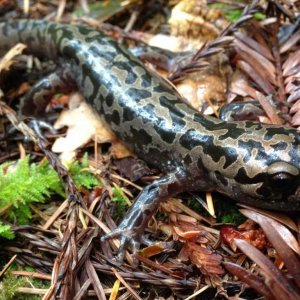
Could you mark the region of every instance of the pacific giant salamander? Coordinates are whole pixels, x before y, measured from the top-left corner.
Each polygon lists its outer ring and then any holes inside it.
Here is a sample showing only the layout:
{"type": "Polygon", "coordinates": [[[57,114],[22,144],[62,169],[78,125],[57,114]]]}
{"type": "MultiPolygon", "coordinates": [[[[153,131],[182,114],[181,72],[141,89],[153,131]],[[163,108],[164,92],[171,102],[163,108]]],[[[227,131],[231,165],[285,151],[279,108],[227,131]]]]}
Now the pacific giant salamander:
{"type": "MultiPolygon", "coordinates": [[[[0,24],[0,43],[1,54],[19,41],[27,45],[27,52],[56,61],[63,67],[38,83],[33,87],[32,98],[38,92],[45,97],[59,89],[67,88],[73,82],[85,98],[106,121],[117,135],[142,159],[163,171],[166,175],[145,187],[117,229],[103,238],[119,237],[121,241],[121,250],[130,245],[135,252],[143,238],[142,234],[150,218],[157,208],[160,201],[184,191],[217,191],[237,201],[263,208],[281,211],[300,211],[300,134],[294,129],[281,126],[272,126],[249,121],[227,122],[198,113],[182,101],[180,96],[167,82],[151,72],[136,58],[110,38],[95,30],[85,26],[74,26],[30,20],[7,21],[0,24]]],[[[31,110],[38,109],[38,103],[34,108],[31,102],[31,110]]]]}

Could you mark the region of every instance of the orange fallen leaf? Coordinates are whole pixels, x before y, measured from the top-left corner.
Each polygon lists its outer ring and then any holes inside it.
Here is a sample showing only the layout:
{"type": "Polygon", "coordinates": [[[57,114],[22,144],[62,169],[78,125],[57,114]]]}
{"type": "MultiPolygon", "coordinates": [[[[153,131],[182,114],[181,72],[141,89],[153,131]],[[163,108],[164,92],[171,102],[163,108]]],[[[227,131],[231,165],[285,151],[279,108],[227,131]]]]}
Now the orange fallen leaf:
{"type": "Polygon", "coordinates": [[[202,273],[206,275],[220,275],[224,274],[224,270],[221,266],[222,259],[223,260],[221,255],[215,253],[211,250],[200,245],[196,243],[190,242],[184,243],[184,245],[179,254],[179,259],[186,260],[188,259],[199,268],[202,273]]]}

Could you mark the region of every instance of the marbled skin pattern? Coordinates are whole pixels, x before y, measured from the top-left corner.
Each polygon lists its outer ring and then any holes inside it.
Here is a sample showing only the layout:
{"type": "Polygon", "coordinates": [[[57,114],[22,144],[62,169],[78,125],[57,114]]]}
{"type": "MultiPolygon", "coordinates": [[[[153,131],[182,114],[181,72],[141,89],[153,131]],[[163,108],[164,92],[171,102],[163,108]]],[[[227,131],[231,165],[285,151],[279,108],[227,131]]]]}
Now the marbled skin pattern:
{"type": "Polygon", "coordinates": [[[109,123],[112,129],[139,157],[165,172],[165,176],[146,187],[139,196],[125,219],[110,236],[121,236],[122,244],[130,243],[134,248],[138,246],[140,235],[157,206],[159,201],[183,191],[218,191],[237,201],[273,210],[288,211],[300,211],[299,189],[300,177],[300,135],[295,129],[265,125],[253,122],[227,122],[200,114],[181,101],[180,97],[172,87],[162,79],[145,68],[143,64],[115,42],[97,31],[84,26],[74,26],[34,21],[19,20],[0,24],[0,43],[2,52],[18,42],[23,42],[28,46],[27,52],[68,64],[70,78],[75,82],[79,90],[96,111],[109,123]]]}

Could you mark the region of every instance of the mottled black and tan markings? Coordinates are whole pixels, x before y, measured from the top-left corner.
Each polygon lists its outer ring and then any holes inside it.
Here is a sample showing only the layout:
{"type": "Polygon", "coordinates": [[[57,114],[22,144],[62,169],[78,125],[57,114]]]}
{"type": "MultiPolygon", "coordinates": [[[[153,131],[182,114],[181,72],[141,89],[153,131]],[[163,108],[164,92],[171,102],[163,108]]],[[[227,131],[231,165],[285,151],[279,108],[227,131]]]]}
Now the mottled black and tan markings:
{"type": "MultiPolygon", "coordinates": [[[[142,63],[111,39],[88,27],[63,25],[38,21],[21,21],[8,21],[0,25],[0,40],[2,52],[21,41],[28,46],[27,52],[51,59],[68,66],[68,73],[86,99],[107,122],[115,133],[144,160],[165,172],[165,176],[146,187],[139,196],[125,219],[109,237],[120,235],[122,244],[130,243],[135,248],[138,242],[139,236],[160,201],[171,195],[187,190],[218,191],[238,201],[261,207],[284,211],[300,211],[300,135],[296,130],[279,126],[265,125],[253,122],[227,122],[199,114],[184,103],[173,87],[147,69],[142,63]],[[290,189],[279,189],[274,187],[278,178],[290,179],[290,189]]],[[[37,94],[44,84],[41,83],[34,88],[37,94]]],[[[48,91],[53,89],[48,86],[48,91]]]]}

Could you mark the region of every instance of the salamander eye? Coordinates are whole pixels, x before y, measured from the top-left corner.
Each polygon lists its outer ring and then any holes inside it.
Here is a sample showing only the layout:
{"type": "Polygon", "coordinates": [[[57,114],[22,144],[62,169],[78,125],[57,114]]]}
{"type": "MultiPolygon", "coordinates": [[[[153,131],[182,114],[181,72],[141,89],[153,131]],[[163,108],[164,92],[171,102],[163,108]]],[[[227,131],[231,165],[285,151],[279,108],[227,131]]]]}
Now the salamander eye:
{"type": "Polygon", "coordinates": [[[294,179],[294,177],[293,175],[282,172],[281,173],[273,174],[270,178],[270,183],[273,188],[281,190],[287,188],[289,188],[290,184],[293,183],[294,179]]]}
{"type": "Polygon", "coordinates": [[[292,165],[286,162],[276,162],[272,164],[268,167],[267,174],[268,172],[269,183],[272,187],[273,188],[277,190],[283,190],[292,188],[296,182],[296,176],[299,175],[299,169],[292,165]]]}

